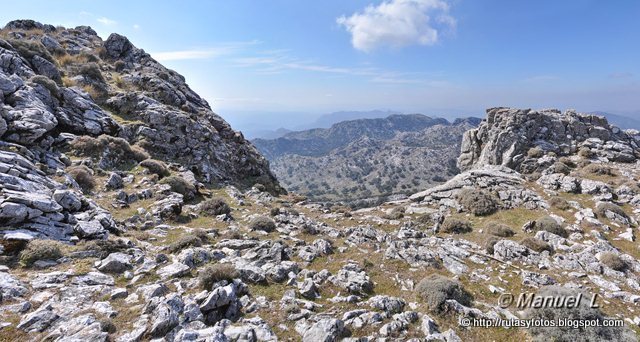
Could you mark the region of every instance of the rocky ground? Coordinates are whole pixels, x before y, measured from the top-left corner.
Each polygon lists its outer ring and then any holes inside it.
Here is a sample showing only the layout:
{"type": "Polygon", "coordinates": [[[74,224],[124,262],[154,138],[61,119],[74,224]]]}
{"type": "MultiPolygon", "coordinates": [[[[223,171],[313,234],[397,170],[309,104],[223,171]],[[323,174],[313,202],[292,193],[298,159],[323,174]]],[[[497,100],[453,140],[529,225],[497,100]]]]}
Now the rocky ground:
{"type": "MultiPolygon", "coordinates": [[[[129,104],[139,122],[119,123],[107,105],[112,97],[158,96],[157,92],[131,87],[130,92],[107,90],[104,103],[73,85],[57,85],[54,73],[36,82],[37,56],[24,57],[15,46],[0,40],[0,88],[2,92],[2,148],[0,152],[0,340],[109,341],[165,340],[170,341],[258,341],[281,340],[325,341],[412,340],[470,341],[539,340],[636,341],[640,322],[640,252],[635,241],[640,213],[639,132],[618,130],[600,118],[568,112],[491,108],[479,128],[466,132],[458,165],[464,171],[445,183],[402,200],[360,210],[318,205],[294,194],[278,195],[276,182],[243,188],[239,172],[225,174],[225,165],[195,163],[226,149],[245,152],[244,176],[272,180],[260,156],[239,135],[204,124],[186,108],[162,107],[185,116],[187,131],[203,129],[211,134],[202,144],[226,143],[221,150],[171,154],[169,150],[155,151],[139,136],[150,129],[169,140],[181,130],[161,131],[153,127],[163,118],[173,122],[172,115],[154,116],[160,105],[152,97],[129,104]],[[606,316],[625,319],[625,328],[531,330],[495,328],[464,328],[457,323],[460,317],[490,318],[539,317],[546,312],[498,307],[500,293],[582,291],[601,294],[601,310],[574,311],[573,317],[600,319],[606,316]],[[42,101],[53,90],[72,97],[63,106],[42,101]]],[[[14,22],[4,29],[2,35],[38,37],[44,46],[44,32],[68,50],[92,36],[87,28],[62,30],[27,22],[14,22]]],[[[125,40],[116,36],[105,41],[104,59],[117,54],[125,40]]],[[[138,68],[159,67],[148,60],[138,68]]],[[[186,134],[174,142],[197,136],[186,134]]],[[[64,68],[60,81],[71,72],[64,68]]]]}

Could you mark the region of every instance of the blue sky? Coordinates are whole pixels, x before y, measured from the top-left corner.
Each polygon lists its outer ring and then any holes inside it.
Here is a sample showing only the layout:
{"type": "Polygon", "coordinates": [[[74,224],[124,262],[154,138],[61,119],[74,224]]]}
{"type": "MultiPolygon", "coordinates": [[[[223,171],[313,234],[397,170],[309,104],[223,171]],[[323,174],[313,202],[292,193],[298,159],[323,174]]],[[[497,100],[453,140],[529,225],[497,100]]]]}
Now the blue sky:
{"type": "Polygon", "coordinates": [[[495,106],[575,108],[582,111],[602,110],[640,116],[640,2],[580,0],[549,1],[445,0],[335,0],[313,1],[280,0],[188,1],[32,1],[15,2],[3,7],[0,17],[2,23],[18,18],[31,18],[42,22],[65,26],[90,25],[105,39],[111,31],[121,33],[167,66],[183,74],[191,86],[209,101],[214,110],[230,121],[243,125],[250,121],[269,127],[288,126],[331,111],[385,109],[447,116],[482,115],[485,108],[495,106]]]}

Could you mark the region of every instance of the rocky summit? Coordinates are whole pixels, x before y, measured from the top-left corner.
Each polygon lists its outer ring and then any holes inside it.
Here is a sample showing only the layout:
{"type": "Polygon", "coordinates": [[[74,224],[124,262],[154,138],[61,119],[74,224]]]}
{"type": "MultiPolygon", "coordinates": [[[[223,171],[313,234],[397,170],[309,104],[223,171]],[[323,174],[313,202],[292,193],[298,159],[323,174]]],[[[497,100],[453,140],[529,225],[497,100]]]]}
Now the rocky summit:
{"type": "MultiPolygon", "coordinates": [[[[449,174],[436,186],[425,185],[411,196],[356,210],[345,206],[321,204],[282,189],[257,149],[209,109],[209,105],[186,85],[185,80],[115,33],[104,42],[90,27],[63,28],[22,20],[8,23],[0,33],[0,341],[301,341],[596,341],[636,341],[640,328],[640,254],[636,240],[640,215],[640,132],[619,130],[600,117],[568,111],[491,108],[482,122],[459,135],[458,172],[449,174]],[[518,307],[503,299],[522,294],[597,297],[597,308],[584,301],[575,308],[518,307]],[[510,328],[464,326],[470,320],[496,321],[518,319],[589,320],[594,327],[510,328]],[[618,326],[604,326],[613,318],[618,326]]],[[[419,145],[420,133],[401,132],[401,138],[419,145]]],[[[383,149],[385,139],[358,142],[383,149]]]]}

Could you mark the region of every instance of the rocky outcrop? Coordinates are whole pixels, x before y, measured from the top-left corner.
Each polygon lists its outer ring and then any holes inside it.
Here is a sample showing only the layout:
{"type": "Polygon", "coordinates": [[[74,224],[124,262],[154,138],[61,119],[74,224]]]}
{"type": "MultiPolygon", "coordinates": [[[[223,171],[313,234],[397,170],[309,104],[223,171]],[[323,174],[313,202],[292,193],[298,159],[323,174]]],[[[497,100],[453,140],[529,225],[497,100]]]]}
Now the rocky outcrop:
{"type": "Polygon", "coordinates": [[[528,164],[532,161],[527,156],[529,150],[536,147],[545,152],[553,152],[560,156],[574,154],[582,147],[588,148],[595,155],[610,161],[632,162],[640,157],[640,148],[637,141],[630,134],[610,125],[604,117],[577,113],[571,110],[563,112],[553,109],[536,111],[528,109],[515,109],[500,107],[487,109],[487,117],[478,128],[470,130],[464,134],[458,166],[463,171],[488,165],[502,165],[524,173],[532,171],[528,164]]]}
{"type": "Polygon", "coordinates": [[[543,208],[549,207],[541,196],[533,191],[526,189],[524,185],[525,181],[517,171],[501,166],[487,166],[480,169],[466,171],[454,177],[445,183],[415,194],[409,197],[412,201],[425,203],[429,203],[462,210],[456,198],[460,191],[466,188],[482,189],[487,191],[496,195],[504,209],[523,207],[530,209],[543,208]]]}
{"type": "MultiPolygon", "coordinates": [[[[181,170],[195,175],[198,181],[215,184],[230,183],[244,188],[259,182],[274,194],[282,191],[268,167],[268,163],[247,140],[211,110],[207,102],[190,89],[182,76],[164,67],[121,35],[113,34],[104,42],[90,27],[63,28],[46,25],[30,20],[21,20],[8,23],[0,36],[0,184],[0,237],[17,228],[34,236],[68,241],[73,235],[83,238],[105,238],[108,231],[116,232],[120,229],[107,211],[100,208],[88,198],[89,193],[66,172],[69,166],[81,164],[89,167],[93,173],[106,169],[115,171],[147,157],[180,164],[181,170]],[[87,142],[81,154],[76,146],[78,141],[87,142]],[[99,137],[100,151],[89,137],[99,137]],[[72,159],[65,154],[75,154],[86,159],[72,159]]],[[[118,188],[123,186],[114,175],[108,182],[107,188],[118,188]]],[[[175,203],[167,210],[158,209],[158,217],[176,212],[175,203]]]]}

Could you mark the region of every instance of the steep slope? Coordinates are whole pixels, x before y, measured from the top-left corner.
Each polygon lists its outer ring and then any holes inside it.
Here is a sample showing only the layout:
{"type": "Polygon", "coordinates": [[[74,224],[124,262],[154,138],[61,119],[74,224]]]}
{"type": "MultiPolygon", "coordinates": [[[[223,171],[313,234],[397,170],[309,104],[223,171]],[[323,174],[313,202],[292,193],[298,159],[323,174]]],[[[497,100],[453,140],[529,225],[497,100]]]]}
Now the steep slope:
{"type": "Polygon", "coordinates": [[[103,230],[119,230],[110,215],[81,194],[78,177],[71,177],[73,172],[89,177],[94,173],[129,170],[144,159],[152,158],[179,165],[177,171],[190,173],[193,179],[212,184],[232,184],[247,187],[259,182],[276,192],[281,190],[269,169],[267,161],[237,132],[211,111],[207,103],[188,87],[183,77],[159,64],[142,50],[135,47],[123,36],[113,34],[104,42],[90,27],[58,28],[28,20],[8,23],[0,32],[0,100],[2,107],[0,119],[1,155],[0,225],[13,229],[24,228],[36,234],[67,240],[75,230],[80,235],[103,236],[103,230]],[[77,165],[87,166],[81,173],[77,165]]]}

